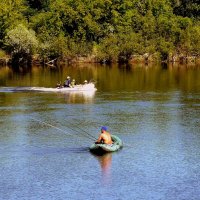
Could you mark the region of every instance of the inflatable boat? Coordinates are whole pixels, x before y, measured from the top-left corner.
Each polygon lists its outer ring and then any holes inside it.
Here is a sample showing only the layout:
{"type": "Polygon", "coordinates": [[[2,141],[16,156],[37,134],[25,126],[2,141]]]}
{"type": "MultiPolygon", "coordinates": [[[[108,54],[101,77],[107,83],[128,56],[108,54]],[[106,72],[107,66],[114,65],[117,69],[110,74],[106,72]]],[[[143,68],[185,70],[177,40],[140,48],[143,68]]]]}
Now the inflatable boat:
{"type": "Polygon", "coordinates": [[[113,144],[105,144],[101,143],[95,144],[97,143],[92,144],[89,149],[90,149],[91,152],[96,153],[100,153],[113,152],[117,151],[124,146],[123,145],[123,144],[120,138],[114,135],[111,135],[111,139],[112,137],[113,144]]]}

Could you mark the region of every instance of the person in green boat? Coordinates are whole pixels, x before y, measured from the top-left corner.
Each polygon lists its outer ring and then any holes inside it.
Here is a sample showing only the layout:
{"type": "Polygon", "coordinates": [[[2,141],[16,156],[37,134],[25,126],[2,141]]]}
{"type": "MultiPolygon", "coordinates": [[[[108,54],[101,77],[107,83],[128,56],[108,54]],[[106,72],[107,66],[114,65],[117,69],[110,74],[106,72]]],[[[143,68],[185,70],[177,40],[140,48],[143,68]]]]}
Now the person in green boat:
{"type": "Polygon", "coordinates": [[[109,132],[107,132],[107,127],[103,126],[102,128],[101,126],[101,135],[100,133],[99,137],[95,143],[98,144],[99,143],[108,144],[112,144],[113,142],[111,138],[111,136],[109,132]]]}

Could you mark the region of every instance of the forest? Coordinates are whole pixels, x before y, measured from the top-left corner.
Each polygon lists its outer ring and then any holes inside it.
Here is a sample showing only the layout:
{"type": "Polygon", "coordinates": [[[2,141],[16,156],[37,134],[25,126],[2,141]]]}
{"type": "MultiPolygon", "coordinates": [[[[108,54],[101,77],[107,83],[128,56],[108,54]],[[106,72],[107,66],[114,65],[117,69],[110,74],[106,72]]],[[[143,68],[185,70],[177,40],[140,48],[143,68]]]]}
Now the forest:
{"type": "Polygon", "coordinates": [[[154,59],[162,61],[174,61],[178,58],[186,59],[189,57],[199,58],[200,54],[200,7],[199,0],[101,0],[0,0],[0,58],[9,57],[14,64],[27,63],[31,64],[32,60],[36,60],[40,62],[47,62],[53,60],[57,60],[72,61],[81,58],[86,58],[95,62],[128,62],[136,56],[142,56],[147,61],[154,59]]]}

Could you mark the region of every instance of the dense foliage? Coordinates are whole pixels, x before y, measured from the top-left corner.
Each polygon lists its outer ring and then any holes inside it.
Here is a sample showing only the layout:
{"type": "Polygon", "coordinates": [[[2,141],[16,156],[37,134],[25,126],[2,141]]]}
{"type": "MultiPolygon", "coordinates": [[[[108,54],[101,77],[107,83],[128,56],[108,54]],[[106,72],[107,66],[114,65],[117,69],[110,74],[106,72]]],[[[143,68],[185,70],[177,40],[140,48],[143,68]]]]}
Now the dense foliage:
{"type": "Polygon", "coordinates": [[[52,59],[57,58],[68,59],[72,59],[79,56],[93,56],[99,61],[127,61],[134,55],[146,55],[147,60],[150,55],[155,55],[164,60],[168,59],[170,55],[180,55],[187,56],[191,55],[200,56],[200,6],[198,0],[134,0],[37,0],[2,0],[0,3],[0,48],[13,53],[15,44],[17,42],[17,38],[10,39],[12,34],[16,34],[20,33],[20,26],[22,39],[19,38],[19,44],[23,43],[23,48],[28,48],[21,51],[22,56],[28,52],[31,56],[34,52],[32,47],[38,44],[37,53],[43,59],[52,59]]]}

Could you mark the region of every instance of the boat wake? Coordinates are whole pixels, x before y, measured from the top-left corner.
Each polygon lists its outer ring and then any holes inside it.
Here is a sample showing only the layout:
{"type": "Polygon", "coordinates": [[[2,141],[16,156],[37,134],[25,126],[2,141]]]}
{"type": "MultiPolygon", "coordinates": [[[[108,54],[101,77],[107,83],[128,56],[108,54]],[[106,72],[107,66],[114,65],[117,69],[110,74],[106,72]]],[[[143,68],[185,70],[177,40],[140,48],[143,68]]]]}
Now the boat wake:
{"type": "Polygon", "coordinates": [[[96,86],[92,83],[88,83],[90,84],[82,85],[77,85],[72,88],[68,88],[64,87],[60,88],[55,88],[39,87],[0,87],[0,92],[28,92],[32,91],[39,92],[61,92],[65,93],[70,92],[93,92],[97,90],[95,87],[96,86]]]}

